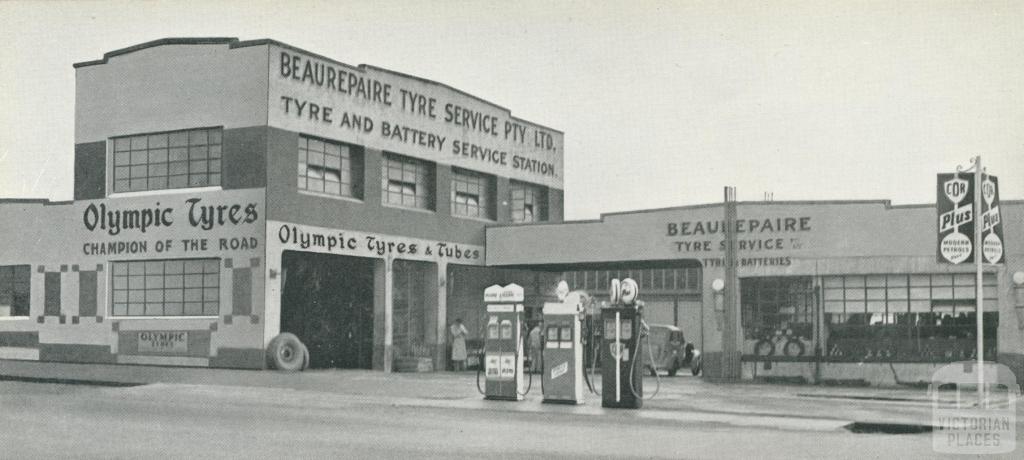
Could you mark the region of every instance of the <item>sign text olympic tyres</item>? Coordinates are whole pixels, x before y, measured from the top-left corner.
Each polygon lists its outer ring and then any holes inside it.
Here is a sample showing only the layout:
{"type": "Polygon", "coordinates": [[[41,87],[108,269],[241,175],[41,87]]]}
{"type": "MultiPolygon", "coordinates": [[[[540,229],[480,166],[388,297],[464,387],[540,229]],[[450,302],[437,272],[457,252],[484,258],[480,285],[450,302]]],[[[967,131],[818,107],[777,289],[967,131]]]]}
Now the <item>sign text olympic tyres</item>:
{"type": "Polygon", "coordinates": [[[180,331],[142,331],[138,333],[138,353],[162,353],[183,354],[188,351],[188,332],[180,331]]]}
{"type": "MultiPolygon", "coordinates": [[[[974,258],[979,246],[974,240],[975,227],[979,220],[974,201],[975,179],[973,174],[939,174],[937,181],[937,256],[940,263],[958,264],[975,262],[974,258]]],[[[980,248],[984,262],[992,264],[1002,263],[1004,258],[1002,221],[1000,217],[998,189],[998,177],[986,175],[981,184],[982,200],[980,217],[982,231],[980,248]]]]}
{"type": "Polygon", "coordinates": [[[250,192],[221,192],[204,196],[192,196],[148,198],[106,200],[82,203],[81,222],[88,234],[81,244],[81,252],[87,256],[99,256],[148,254],[154,251],[161,254],[194,253],[213,251],[245,251],[258,249],[260,243],[256,232],[261,221],[262,200],[250,192]]]}

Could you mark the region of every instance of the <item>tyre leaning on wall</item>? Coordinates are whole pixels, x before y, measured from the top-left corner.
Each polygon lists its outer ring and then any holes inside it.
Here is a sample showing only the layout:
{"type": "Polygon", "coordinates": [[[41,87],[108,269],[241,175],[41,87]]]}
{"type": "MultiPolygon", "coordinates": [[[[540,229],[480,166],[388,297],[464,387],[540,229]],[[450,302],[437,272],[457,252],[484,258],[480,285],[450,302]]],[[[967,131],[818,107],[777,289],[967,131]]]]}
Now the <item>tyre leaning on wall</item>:
{"type": "Polygon", "coordinates": [[[268,366],[274,369],[289,372],[300,371],[308,367],[309,355],[308,351],[304,344],[293,334],[289,333],[282,333],[272,339],[269,344],[266,351],[267,355],[268,366]]]}
{"type": "Polygon", "coordinates": [[[301,370],[305,370],[309,368],[310,362],[311,357],[307,347],[306,348],[305,344],[300,342],[302,346],[302,350],[304,359],[303,360],[303,364],[301,370]]]}

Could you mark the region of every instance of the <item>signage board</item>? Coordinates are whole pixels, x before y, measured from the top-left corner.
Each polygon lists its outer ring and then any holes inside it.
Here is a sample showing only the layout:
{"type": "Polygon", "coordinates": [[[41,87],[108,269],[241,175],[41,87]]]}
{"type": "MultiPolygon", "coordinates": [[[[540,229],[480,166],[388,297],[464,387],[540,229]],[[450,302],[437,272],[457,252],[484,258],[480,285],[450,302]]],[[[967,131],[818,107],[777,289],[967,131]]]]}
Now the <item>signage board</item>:
{"type": "Polygon", "coordinates": [[[436,82],[369,66],[352,66],[290,48],[270,46],[268,125],[422,159],[561,189],[563,182],[563,133],[514,117],[509,110],[436,82]]]}
{"type": "Polygon", "coordinates": [[[483,265],[485,260],[484,246],[446,241],[429,240],[403,236],[320,227],[277,221],[269,221],[267,231],[270,244],[275,248],[374,258],[387,258],[433,262],[444,262],[466,265],[483,265]]]}
{"type": "Polygon", "coordinates": [[[974,248],[973,239],[975,222],[973,201],[974,193],[974,174],[939,174],[937,181],[937,198],[936,205],[938,217],[937,226],[937,251],[939,263],[959,264],[965,262],[970,263],[974,262],[974,248]]]}
{"type": "Polygon", "coordinates": [[[999,204],[998,178],[994,176],[985,176],[981,188],[983,203],[982,208],[984,212],[981,216],[982,230],[982,243],[981,243],[983,259],[986,263],[993,264],[1003,263],[1005,255],[1003,244],[1003,225],[1001,219],[999,204]]]}
{"type": "Polygon", "coordinates": [[[166,354],[186,354],[188,350],[188,332],[184,331],[140,331],[138,334],[138,352],[143,353],[166,354]]]}
{"type": "Polygon", "coordinates": [[[974,263],[976,254],[980,251],[985,263],[995,264],[1004,262],[1003,232],[999,206],[998,177],[986,175],[982,181],[981,188],[982,202],[980,211],[974,209],[975,179],[974,174],[965,174],[939,174],[937,182],[937,256],[940,263],[958,264],[963,263],[974,263]],[[981,243],[974,241],[975,225],[981,225],[981,243]]]}
{"type": "Polygon", "coordinates": [[[73,227],[60,229],[63,239],[75,242],[72,250],[84,256],[105,258],[134,256],[170,258],[236,254],[256,254],[263,251],[263,233],[265,201],[263,190],[255,189],[193,193],[189,192],[142,196],[130,196],[78,201],[71,206],[73,227]],[[76,238],[67,238],[67,232],[75,231],[76,238]]]}

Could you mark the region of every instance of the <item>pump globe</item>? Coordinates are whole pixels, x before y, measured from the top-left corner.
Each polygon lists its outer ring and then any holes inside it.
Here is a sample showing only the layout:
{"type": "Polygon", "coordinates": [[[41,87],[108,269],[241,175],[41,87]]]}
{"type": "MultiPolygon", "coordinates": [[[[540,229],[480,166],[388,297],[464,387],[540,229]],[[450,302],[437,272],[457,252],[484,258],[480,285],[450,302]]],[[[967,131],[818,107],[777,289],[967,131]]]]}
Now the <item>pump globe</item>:
{"type": "Polygon", "coordinates": [[[621,290],[620,294],[622,303],[626,305],[632,305],[638,296],[638,285],[632,278],[626,278],[621,283],[621,290]]]}
{"type": "Polygon", "coordinates": [[[620,299],[621,291],[621,283],[617,278],[613,278],[610,283],[609,292],[609,303],[613,305],[619,303],[620,299]]]}

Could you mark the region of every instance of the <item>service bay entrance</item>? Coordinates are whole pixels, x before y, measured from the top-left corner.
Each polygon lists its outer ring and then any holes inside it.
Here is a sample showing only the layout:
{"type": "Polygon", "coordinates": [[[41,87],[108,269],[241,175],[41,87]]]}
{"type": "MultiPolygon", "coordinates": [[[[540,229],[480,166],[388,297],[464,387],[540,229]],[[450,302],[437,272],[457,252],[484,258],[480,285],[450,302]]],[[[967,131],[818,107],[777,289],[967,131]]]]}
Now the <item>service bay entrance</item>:
{"type": "Polygon", "coordinates": [[[282,259],[281,331],[294,333],[310,350],[310,367],[315,368],[347,368],[370,369],[372,364],[373,344],[373,311],[374,259],[294,251],[283,251],[282,259]]]}

